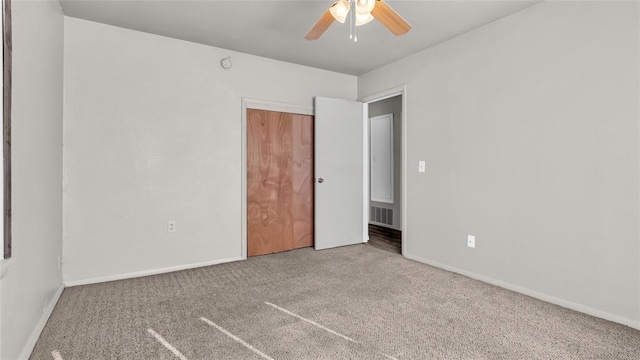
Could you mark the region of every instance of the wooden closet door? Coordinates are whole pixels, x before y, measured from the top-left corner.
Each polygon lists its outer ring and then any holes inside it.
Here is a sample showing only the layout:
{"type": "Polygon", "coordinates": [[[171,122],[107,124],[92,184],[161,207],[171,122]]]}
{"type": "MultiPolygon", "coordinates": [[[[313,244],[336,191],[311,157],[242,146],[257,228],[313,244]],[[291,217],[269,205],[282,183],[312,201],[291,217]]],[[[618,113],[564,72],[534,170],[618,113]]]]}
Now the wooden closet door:
{"type": "Polygon", "coordinates": [[[260,255],[313,246],[313,116],[268,111],[263,110],[247,109],[247,243],[248,256],[260,255]]]}

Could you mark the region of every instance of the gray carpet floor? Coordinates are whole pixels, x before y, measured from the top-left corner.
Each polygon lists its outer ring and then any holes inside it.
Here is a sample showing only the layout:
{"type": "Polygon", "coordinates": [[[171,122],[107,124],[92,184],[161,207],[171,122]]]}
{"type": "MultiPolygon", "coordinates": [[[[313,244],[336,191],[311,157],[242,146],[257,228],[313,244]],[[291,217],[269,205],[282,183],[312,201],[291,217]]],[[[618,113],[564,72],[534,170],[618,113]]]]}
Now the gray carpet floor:
{"type": "Polygon", "coordinates": [[[589,316],[413,261],[367,244],[316,252],[312,248],[253,258],[244,261],[154,276],[65,289],[32,354],[30,359],[258,359],[602,359],[640,359],[640,332],[624,326],[589,316]]]}

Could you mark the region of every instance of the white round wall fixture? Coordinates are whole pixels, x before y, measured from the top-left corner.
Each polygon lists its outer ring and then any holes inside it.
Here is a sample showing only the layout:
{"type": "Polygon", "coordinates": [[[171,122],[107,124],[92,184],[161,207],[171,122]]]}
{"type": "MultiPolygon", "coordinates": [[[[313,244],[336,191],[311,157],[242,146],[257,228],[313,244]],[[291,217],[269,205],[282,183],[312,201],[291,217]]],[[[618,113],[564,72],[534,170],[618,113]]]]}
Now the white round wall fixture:
{"type": "Polygon", "coordinates": [[[230,57],[225,57],[227,58],[223,58],[220,62],[220,64],[222,68],[227,70],[231,68],[232,66],[232,62],[230,57]]]}

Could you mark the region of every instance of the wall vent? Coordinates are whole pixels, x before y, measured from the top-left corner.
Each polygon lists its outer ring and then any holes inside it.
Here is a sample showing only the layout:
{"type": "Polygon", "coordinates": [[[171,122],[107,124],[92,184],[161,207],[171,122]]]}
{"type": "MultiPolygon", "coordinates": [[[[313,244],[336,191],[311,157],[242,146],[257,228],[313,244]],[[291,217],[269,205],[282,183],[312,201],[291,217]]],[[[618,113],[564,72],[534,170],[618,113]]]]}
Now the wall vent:
{"type": "Polygon", "coordinates": [[[393,225],[393,209],[377,207],[375,206],[371,206],[370,211],[370,221],[382,224],[393,225]]]}

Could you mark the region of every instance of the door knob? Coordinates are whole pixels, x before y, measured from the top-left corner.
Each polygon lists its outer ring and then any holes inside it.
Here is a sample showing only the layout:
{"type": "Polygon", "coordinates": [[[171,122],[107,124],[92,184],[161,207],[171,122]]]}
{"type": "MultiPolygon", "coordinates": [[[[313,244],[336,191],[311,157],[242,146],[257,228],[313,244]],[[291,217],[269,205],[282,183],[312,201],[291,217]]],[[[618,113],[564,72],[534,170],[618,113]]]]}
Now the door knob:
{"type": "Polygon", "coordinates": [[[323,183],[324,181],[324,179],[322,178],[318,178],[318,183],[323,183]]]}

